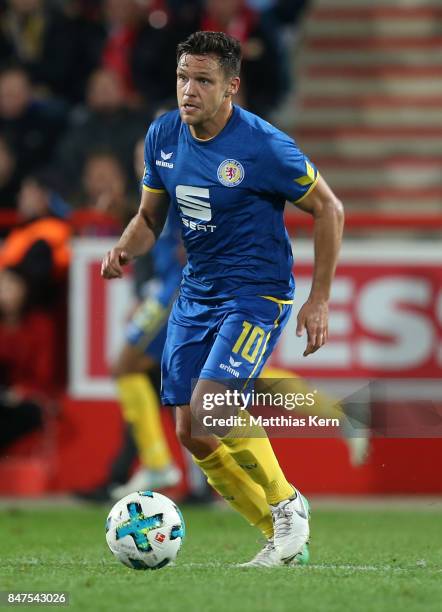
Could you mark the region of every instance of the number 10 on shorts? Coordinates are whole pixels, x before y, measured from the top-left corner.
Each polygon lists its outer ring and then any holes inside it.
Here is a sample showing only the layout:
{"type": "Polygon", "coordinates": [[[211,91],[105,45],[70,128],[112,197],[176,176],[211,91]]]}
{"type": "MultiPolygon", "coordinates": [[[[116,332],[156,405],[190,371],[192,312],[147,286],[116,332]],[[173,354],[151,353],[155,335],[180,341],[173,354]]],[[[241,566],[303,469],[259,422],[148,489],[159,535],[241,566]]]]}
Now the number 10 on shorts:
{"type": "Polygon", "coordinates": [[[243,321],[242,325],[243,327],[242,331],[233,347],[232,352],[240,355],[251,364],[255,363],[258,354],[265,336],[264,330],[258,326],[253,326],[249,321],[243,321]]]}

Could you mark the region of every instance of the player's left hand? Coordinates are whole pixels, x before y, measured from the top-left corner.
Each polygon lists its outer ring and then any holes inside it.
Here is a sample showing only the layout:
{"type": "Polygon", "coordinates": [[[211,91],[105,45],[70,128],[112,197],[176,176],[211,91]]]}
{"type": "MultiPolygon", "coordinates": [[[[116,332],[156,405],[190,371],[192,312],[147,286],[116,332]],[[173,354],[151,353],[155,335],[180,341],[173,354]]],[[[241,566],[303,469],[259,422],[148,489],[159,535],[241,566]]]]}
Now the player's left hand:
{"type": "Polygon", "coordinates": [[[304,357],[317,351],[320,347],[324,345],[328,337],[328,303],[325,301],[308,301],[302,307],[298,313],[296,333],[298,337],[302,336],[305,330],[307,331],[307,347],[303,354],[304,357]]]}

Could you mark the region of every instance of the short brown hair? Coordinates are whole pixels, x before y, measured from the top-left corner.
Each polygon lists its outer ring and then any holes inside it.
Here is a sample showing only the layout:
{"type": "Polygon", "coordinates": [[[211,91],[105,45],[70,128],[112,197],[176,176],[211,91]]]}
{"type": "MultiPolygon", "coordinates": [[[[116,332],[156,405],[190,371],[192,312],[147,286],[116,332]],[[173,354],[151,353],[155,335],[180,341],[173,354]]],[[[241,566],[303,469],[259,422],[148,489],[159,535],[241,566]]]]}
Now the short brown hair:
{"type": "Polygon", "coordinates": [[[241,46],[238,40],[222,32],[203,31],[199,31],[192,34],[184,41],[177,46],[177,63],[183,55],[213,55],[217,57],[220,65],[227,76],[232,77],[239,76],[241,65],[241,46]]]}

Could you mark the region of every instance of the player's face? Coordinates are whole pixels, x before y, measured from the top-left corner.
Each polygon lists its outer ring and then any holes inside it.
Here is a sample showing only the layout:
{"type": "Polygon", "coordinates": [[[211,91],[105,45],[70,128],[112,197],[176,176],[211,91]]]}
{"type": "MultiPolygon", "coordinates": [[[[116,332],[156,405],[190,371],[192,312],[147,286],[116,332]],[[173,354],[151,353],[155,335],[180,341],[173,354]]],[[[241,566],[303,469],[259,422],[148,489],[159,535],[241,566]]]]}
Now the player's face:
{"type": "Polygon", "coordinates": [[[239,77],[229,78],[221,67],[218,60],[215,56],[187,55],[180,57],[177,69],[177,94],[179,110],[183,122],[195,127],[216,120],[217,116],[222,114],[230,107],[232,95],[238,91],[239,83],[239,77]]]}

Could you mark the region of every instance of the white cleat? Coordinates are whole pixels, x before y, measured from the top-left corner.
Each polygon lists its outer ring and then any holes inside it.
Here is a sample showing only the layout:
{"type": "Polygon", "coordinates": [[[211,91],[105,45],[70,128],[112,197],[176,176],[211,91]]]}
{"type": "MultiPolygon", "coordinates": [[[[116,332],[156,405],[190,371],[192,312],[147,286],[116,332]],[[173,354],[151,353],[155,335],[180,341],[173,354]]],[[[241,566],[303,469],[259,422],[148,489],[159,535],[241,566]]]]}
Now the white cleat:
{"type": "Polygon", "coordinates": [[[182,473],[175,465],[172,464],[161,470],[152,470],[145,468],[139,468],[132,476],[127,483],[114,487],[110,492],[111,498],[118,500],[127,495],[136,491],[155,490],[163,489],[175,486],[181,481],[182,473]]]}
{"type": "Polygon", "coordinates": [[[288,564],[295,560],[295,557],[304,550],[304,546],[308,543],[309,537],[309,504],[299,491],[296,491],[296,498],[285,500],[274,506],[270,506],[273,521],[274,535],[274,545],[277,552],[282,563],[288,564]]]}
{"type": "Polygon", "coordinates": [[[246,568],[257,567],[269,567],[282,566],[283,564],[278,553],[276,551],[273,538],[270,538],[267,542],[262,550],[260,550],[252,560],[248,562],[240,564],[236,567],[246,568]]]}
{"type": "Polygon", "coordinates": [[[284,563],[281,561],[280,557],[275,548],[274,543],[274,539],[270,538],[262,550],[258,552],[254,558],[249,562],[237,565],[236,567],[243,568],[250,568],[259,567],[264,568],[268,567],[295,566],[303,566],[309,564],[309,547],[307,542],[303,547],[300,553],[298,554],[288,562],[284,563]]]}

